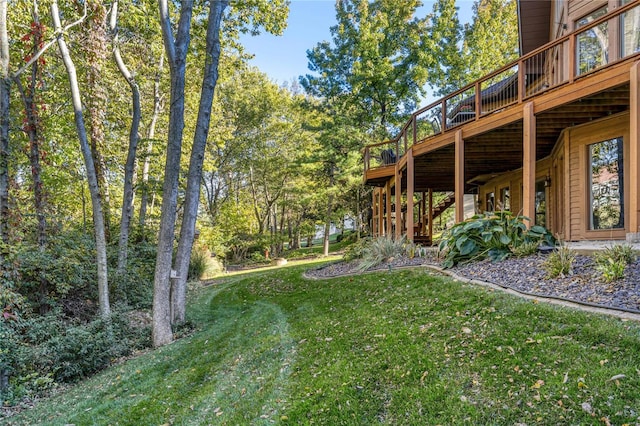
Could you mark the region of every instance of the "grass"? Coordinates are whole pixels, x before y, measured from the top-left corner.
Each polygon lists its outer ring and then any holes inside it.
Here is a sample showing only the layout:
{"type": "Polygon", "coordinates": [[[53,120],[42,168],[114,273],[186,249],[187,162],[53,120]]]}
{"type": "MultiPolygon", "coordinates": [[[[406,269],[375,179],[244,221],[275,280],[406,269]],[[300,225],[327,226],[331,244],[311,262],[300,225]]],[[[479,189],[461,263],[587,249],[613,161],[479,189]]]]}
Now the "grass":
{"type": "Polygon", "coordinates": [[[460,283],[416,269],[318,281],[305,280],[300,276],[307,264],[227,277],[193,295],[189,313],[192,321],[199,324],[199,330],[191,336],[117,366],[9,420],[9,424],[101,424],[122,425],[145,424],[328,424],[531,424],[637,424],[640,420],[640,325],[529,301],[460,283]]]}

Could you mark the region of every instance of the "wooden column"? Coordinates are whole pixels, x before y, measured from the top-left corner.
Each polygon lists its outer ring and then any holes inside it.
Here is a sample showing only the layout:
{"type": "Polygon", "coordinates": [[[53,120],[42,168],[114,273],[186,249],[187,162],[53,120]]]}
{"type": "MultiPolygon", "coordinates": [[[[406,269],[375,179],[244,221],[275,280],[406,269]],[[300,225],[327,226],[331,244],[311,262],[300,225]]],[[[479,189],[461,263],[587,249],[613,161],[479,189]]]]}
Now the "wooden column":
{"type": "Polygon", "coordinates": [[[426,193],[423,191],[421,194],[420,213],[419,220],[421,224],[420,234],[425,236],[426,224],[426,214],[427,216],[426,209],[426,193]]]}
{"type": "Polygon", "coordinates": [[[465,185],[464,178],[464,141],[462,137],[462,131],[458,130],[455,135],[455,210],[455,222],[458,223],[464,221],[464,189],[465,185]]]}
{"type": "Polygon", "coordinates": [[[395,239],[400,239],[402,234],[402,207],[401,203],[402,185],[402,178],[399,167],[398,163],[396,163],[395,168],[395,239]]]}
{"type": "Polygon", "coordinates": [[[629,231],[628,240],[633,241],[640,241],[640,201],[638,191],[640,184],[640,62],[636,62],[631,68],[630,73],[630,132],[629,151],[630,155],[629,170],[630,185],[625,185],[629,194],[629,231]]]}
{"type": "Polygon", "coordinates": [[[378,188],[374,188],[372,192],[372,205],[371,232],[374,238],[377,234],[377,220],[378,208],[376,202],[378,194],[378,188]]]}
{"type": "Polygon", "coordinates": [[[409,149],[407,153],[407,206],[406,229],[407,240],[413,242],[414,238],[414,191],[415,187],[414,164],[413,150],[409,149]]]}
{"type": "Polygon", "coordinates": [[[524,105],[523,118],[523,215],[532,220],[525,224],[529,227],[533,225],[535,220],[535,187],[536,165],[536,121],[534,113],[533,103],[530,102],[524,105]]]}
{"type": "Polygon", "coordinates": [[[391,187],[391,182],[392,181],[388,180],[385,186],[386,197],[385,201],[386,215],[385,226],[386,226],[385,230],[384,235],[391,235],[392,225],[392,218],[391,187]]]}
{"type": "Polygon", "coordinates": [[[433,245],[433,190],[430,188],[428,192],[429,199],[428,210],[428,231],[429,239],[433,245]]]}
{"type": "Polygon", "coordinates": [[[379,188],[378,191],[379,191],[378,206],[378,223],[377,227],[378,231],[377,236],[381,236],[384,235],[384,227],[383,220],[385,211],[384,210],[383,198],[384,194],[383,188],[379,188]]]}

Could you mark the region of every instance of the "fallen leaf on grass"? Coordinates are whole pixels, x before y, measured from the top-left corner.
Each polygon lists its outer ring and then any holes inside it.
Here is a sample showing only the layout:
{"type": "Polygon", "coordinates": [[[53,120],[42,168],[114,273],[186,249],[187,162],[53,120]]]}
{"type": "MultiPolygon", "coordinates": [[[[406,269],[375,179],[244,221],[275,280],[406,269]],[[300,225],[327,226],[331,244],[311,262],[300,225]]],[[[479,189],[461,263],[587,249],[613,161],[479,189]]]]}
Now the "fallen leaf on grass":
{"type": "Polygon", "coordinates": [[[530,387],[533,389],[539,389],[544,385],[544,381],[539,379],[530,387]]]}
{"type": "Polygon", "coordinates": [[[610,382],[613,381],[617,381],[621,379],[626,378],[626,375],[624,374],[613,375],[608,381],[610,382]]]}

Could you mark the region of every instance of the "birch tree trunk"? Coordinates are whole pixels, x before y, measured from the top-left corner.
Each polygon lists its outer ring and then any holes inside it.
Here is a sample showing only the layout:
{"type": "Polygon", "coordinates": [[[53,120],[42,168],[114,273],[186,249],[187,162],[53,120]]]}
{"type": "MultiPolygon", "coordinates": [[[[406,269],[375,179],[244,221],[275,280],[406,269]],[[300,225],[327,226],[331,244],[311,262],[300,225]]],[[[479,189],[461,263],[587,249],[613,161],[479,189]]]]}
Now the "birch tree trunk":
{"type": "Polygon", "coordinates": [[[149,177],[150,161],[153,148],[153,144],[155,136],[155,129],[162,105],[162,98],[160,92],[160,82],[164,66],[164,54],[161,53],[154,83],[154,105],[153,112],[147,134],[147,145],[143,164],[142,179],[142,190],[140,202],[139,219],[139,225],[142,231],[144,237],[144,228],[146,224],[147,208],[149,201],[149,177]]]}
{"type": "Polygon", "coordinates": [[[190,26],[194,0],[182,0],[176,35],[174,39],[170,16],[168,0],[159,0],[160,24],[166,53],[170,68],[171,80],[169,122],[160,224],[154,280],[152,337],[154,346],[158,347],[169,343],[173,340],[171,325],[171,275],[174,234],[177,211],[178,185],[184,121],[184,102],[186,55],[190,40],[190,26]]]}
{"type": "Polygon", "coordinates": [[[183,217],[175,264],[177,276],[172,283],[172,323],[181,323],[185,321],[186,291],[187,274],[195,233],[195,227],[198,211],[203,163],[209,128],[213,98],[218,77],[218,66],[221,49],[220,40],[220,29],[223,13],[228,4],[227,0],[210,0],[210,7],[206,38],[206,54],[205,67],[196,127],[190,161],[183,217]]]}
{"type": "Polygon", "coordinates": [[[57,43],[68,75],[74,112],[74,118],[86,170],[88,183],[91,197],[96,245],[96,257],[98,273],[98,293],[100,314],[104,317],[110,316],[109,294],[107,272],[107,261],[105,227],[97,177],[90,146],[87,137],[82,110],[82,106],[75,65],[72,60],[64,38],[60,22],[57,0],[53,0],[51,6],[51,14],[57,34],[57,43]]]}
{"type": "Polygon", "coordinates": [[[140,94],[138,84],[121,57],[119,46],[119,40],[117,24],[118,14],[118,0],[114,0],[111,6],[111,11],[109,24],[113,39],[113,57],[121,74],[130,86],[132,98],[132,118],[129,136],[129,144],[125,168],[122,211],[121,218],[118,251],[118,257],[117,272],[119,276],[124,273],[127,265],[128,245],[130,226],[133,213],[134,201],[134,195],[133,186],[135,178],[135,169],[136,155],[139,137],[138,134],[141,117],[140,94]]]}

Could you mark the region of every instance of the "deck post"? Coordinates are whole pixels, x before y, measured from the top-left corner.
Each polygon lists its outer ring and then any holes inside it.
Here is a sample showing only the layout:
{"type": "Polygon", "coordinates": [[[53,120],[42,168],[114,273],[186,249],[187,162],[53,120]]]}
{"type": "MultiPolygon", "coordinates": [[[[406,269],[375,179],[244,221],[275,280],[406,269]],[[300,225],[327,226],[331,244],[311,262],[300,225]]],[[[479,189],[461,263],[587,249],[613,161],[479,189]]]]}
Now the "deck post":
{"type": "Polygon", "coordinates": [[[527,225],[528,228],[535,224],[535,188],[536,166],[536,119],[534,113],[534,106],[532,101],[524,105],[523,118],[523,215],[531,219],[527,225]]]}
{"type": "Polygon", "coordinates": [[[414,183],[415,183],[413,150],[409,149],[406,154],[407,156],[407,206],[406,231],[407,241],[414,242],[414,183]]]}
{"type": "Polygon", "coordinates": [[[624,185],[628,188],[633,188],[629,191],[629,210],[630,214],[629,223],[629,233],[627,236],[627,242],[640,242],[640,201],[637,189],[640,185],[640,62],[636,62],[630,69],[630,132],[629,151],[630,155],[629,168],[630,185],[624,185]]]}
{"type": "Polygon", "coordinates": [[[455,222],[458,223],[464,221],[464,190],[465,186],[464,177],[465,173],[464,166],[464,141],[462,137],[462,131],[458,130],[455,134],[455,222]]]}
{"type": "Polygon", "coordinates": [[[391,211],[392,213],[391,191],[391,182],[392,181],[388,180],[385,186],[385,206],[386,216],[385,231],[383,235],[391,235],[392,225],[392,218],[391,211]]]}
{"type": "Polygon", "coordinates": [[[433,190],[429,187],[428,194],[429,198],[428,211],[428,230],[429,240],[433,245],[433,190]]]}
{"type": "Polygon", "coordinates": [[[378,188],[374,188],[372,192],[372,207],[371,228],[371,232],[374,238],[377,234],[377,225],[378,217],[377,219],[378,210],[378,206],[376,202],[378,194],[378,188]]]}
{"type": "Polygon", "coordinates": [[[402,222],[402,207],[401,203],[402,185],[402,177],[400,171],[399,165],[396,161],[395,170],[395,239],[398,240],[401,238],[403,225],[402,222]]]}

